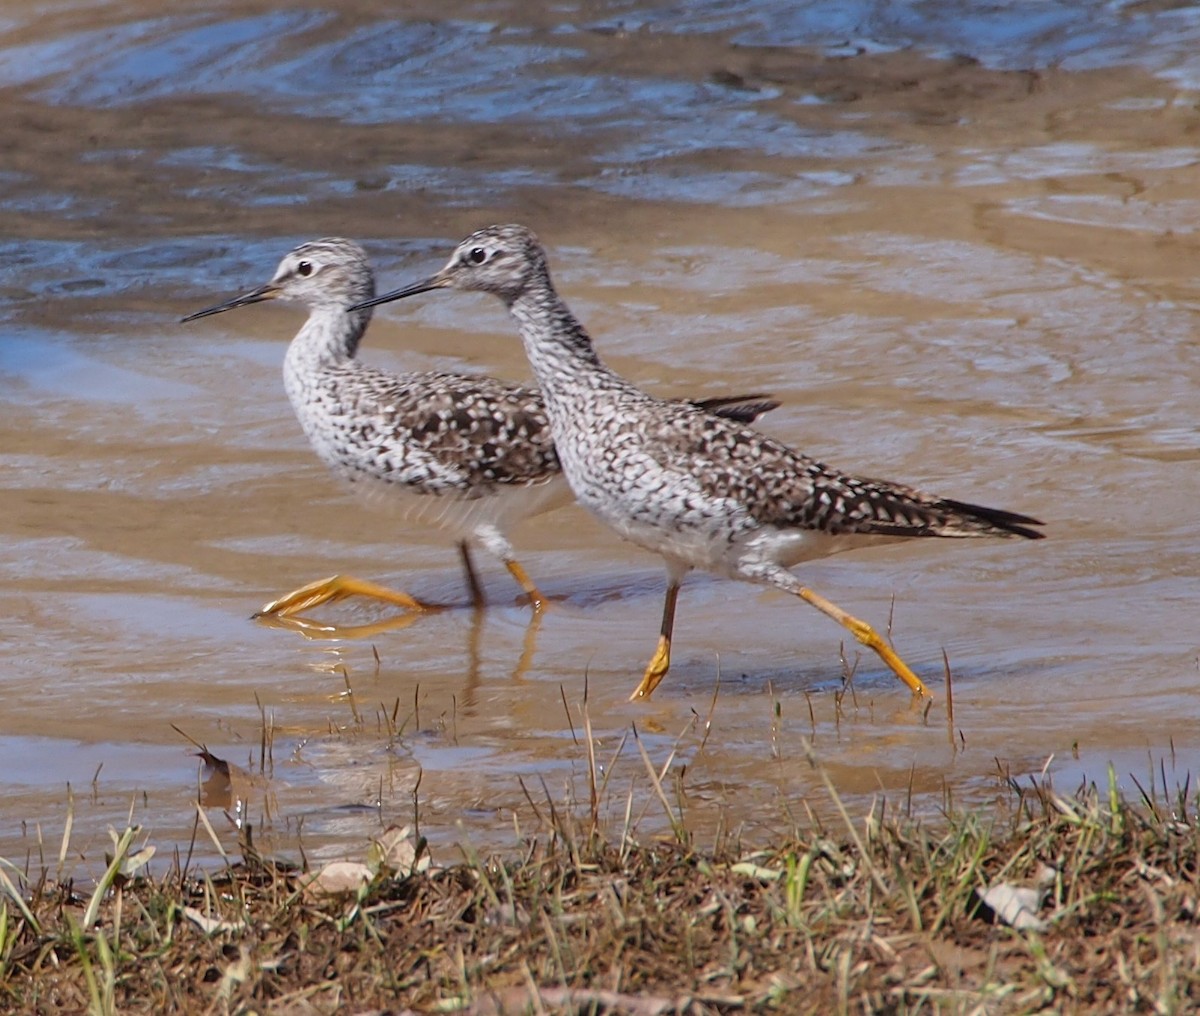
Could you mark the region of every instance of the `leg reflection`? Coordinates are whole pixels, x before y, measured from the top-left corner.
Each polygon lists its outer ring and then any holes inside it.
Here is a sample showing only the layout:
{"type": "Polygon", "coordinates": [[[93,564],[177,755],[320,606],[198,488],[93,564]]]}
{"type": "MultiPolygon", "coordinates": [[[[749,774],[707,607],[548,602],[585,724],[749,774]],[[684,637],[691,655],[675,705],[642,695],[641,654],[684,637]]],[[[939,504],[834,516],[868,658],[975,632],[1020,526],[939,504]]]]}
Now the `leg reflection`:
{"type": "MultiPolygon", "coordinates": [[[[263,615],[256,618],[257,623],[265,627],[295,631],[308,641],[331,642],[362,640],[391,632],[403,630],[425,621],[433,612],[401,614],[362,624],[335,624],[298,615],[263,615]]],[[[460,704],[468,709],[475,706],[482,679],[484,656],[484,632],[486,611],[478,609],[472,611],[466,639],[466,666],[460,704]]],[[[522,681],[532,667],[536,651],[538,634],[545,612],[540,610],[529,613],[522,640],[521,651],[511,672],[511,680],[522,681]]],[[[337,670],[325,661],[317,669],[326,672],[337,670]]]]}

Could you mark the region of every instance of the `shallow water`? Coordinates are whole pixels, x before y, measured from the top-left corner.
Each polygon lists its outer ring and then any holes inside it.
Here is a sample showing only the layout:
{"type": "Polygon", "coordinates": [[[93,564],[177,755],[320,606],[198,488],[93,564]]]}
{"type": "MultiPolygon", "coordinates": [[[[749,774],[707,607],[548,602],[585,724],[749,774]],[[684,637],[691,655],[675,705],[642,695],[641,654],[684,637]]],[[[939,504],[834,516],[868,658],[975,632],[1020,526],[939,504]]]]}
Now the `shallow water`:
{"type": "MultiPolygon", "coordinates": [[[[632,734],[669,776],[671,800],[701,834],[782,829],[827,798],[804,753],[807,738],[854,810],[879,796],[930,813],[948,798],[979,808],[1045,769],[1061,788],[1104,778],[1110,761],[1129,791],[1197,771],[1199,422],[1194,282],[1200,11],[1152,4],[1038,4],[1036,15],[990,4],[862,4],[568,3],[536,16],[517,3],[420,4],[404,19],[389,4],[295,5],[186,3],[9,3],[0,24],[0,223],[0,557],[4,708],[0,712],[0,857],[56,857],[68,810],[75,814],[70,854],[98,864],[108,827],[134,815],[161,850],[190,842],[202,769],[180,731],[253,774],[238,790],[258,841],[289,856],[355,853],[381,822],[417,820],[435,845],[502,846],[537,828],[544,798],[587,797],[583,696],[605,774],[604,807],[619,826],[631,788],[640,832],[667,828],[632,734]],[[882,628],[940,695],[924,716],[874,658],[865,658],[839,708],[841,630],[781,595],[697,575],[681,595],[672,672],[649,707],[625,703],[657,636],[661,565],[569,508],[514,534],[524,565],[556,602],[536,628],[501,568],[481,558],[492,607],[479,617],[463,606],[359,639],[326,639],[248,621],[261,602],[334,571],[383,580],[435,601],[464,603],[456,553],[440,536],[364,511],[310,454],[283,394],[278,371],[299,311],[266,305],[180,327],[177,317],[264,281],[296,241],[338,233],[365,242],[387,287],[433,271],[467,231],[493,221],[527,221],[548,243],[558,283],[614,367],[669,396],[769,390],[784,403],[762,428],[838,465],[1046,519],[1047,541],[904,546],[817,562],[803,569],[808,584],[882,628]],[[954,668],[954,724],[946,728],[942,650],[954,668]]],[[[431,294],[379,312],[362,354],[382,366],[529,375],[510,322],[484,298],[431,294]]],[[[373,623],[382,613],[359,603],[317,613],[346,623],[373,623]]],[[[219,795],[205,794],[207,813],[228,847],[236,838],[219,795]]]]}

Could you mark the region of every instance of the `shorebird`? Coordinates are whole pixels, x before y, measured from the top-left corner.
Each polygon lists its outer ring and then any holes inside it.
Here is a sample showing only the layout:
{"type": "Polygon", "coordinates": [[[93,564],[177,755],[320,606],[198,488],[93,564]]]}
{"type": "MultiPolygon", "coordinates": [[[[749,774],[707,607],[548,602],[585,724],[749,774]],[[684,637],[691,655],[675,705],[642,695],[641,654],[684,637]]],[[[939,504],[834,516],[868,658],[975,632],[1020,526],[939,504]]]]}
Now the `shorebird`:
{"type": "MultiPolygon", "coordinates": [[[[355,357],[373,312],[352,306],[375,295],[374,275],[364,250],[350,239],[326,238],[302,244],[286,255],[267,284],[182,318],[186,322],[267,300],[298,302],[308,308],[308,317],[288,347],[283,370],[286,393],[314,452],[335,474],[355,485],[374,504],[393,510],[407,520],[435,525],[451,533],[457,544],[474,606],[484,605],[484,595],[469,550],[473,543],[501,560],[538,611],[546,599],[516,559],[506,532],[517,522],[568,503],[573,496],[561,473],[542,396],[536,389],[485,376],[437,372],[390,373],[364,364],[355,357]]],[[[431,607],[407,593],[349,576],[336,575],[307,584],[264,605],[257,615],[291,615],[325,602],[355,595],[375,598],[412,611],[431,607]]],[[[704,407],[748,421],[779,405],[761,394],[698,401],[704,407]]]]}
{"type": "Polygon", "coordinates": [[[802,562],[854,549],[917,537],[1040,539],[1039,521],[1028,516],[930,495],[908,486],[843,473],[735,421],[721,419],[699,407],[667,402],[645,393],[601,362],[586,331],[554,288],[542,245],[530,229],[515,224],[485,228],[464,239],[442,270],[420,282],[359,303],[358,310],[438,288],[491,293],[501,299],[515,318],[546,407],[562,467],[578,501],[630,542],[660,554],[666,563],[667,585],[659,641],[631,700],[648,698],[668,672],[676,602],[681,581],[692,568],[774,587],[796,596],[838,621],[876,653],[917,696],[929,696],[926,685],[870,626],[802,585],[788,569],[802,562]]]}

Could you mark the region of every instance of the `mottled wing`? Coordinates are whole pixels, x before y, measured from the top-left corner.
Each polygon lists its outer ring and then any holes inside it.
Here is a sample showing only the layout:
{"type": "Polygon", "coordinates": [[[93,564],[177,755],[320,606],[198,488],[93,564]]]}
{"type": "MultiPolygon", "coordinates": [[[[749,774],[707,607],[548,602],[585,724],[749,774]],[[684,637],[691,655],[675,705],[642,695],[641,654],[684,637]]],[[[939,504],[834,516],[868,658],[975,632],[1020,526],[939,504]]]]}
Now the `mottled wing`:
{"type": "Polygon", "coordinates": [[[757,525],[818,530],[831,535],[853,534],[906,537],[1043,536],[1027,526],[1041,524],[1028,516],[934,497],[908,486],[842,473],[740,423],[700,411],[674,411],[656,415],[656,426],[647,430],[646,450],[666,469],[689,476],[702,495],[733,504],[757,525]]]}
{"type": "Polygon", "coordinates": [[[561,472],[542,400],[538,391],[485,376],[466,376],[433,372],[395,376],[355,365],[353,389],[356,401],[351,417],[358,432],[354,440],[387,459],[375,473],[430,493],[449,492],[468,497],[485,496],[498,487],[546,482],[561,472]]]}

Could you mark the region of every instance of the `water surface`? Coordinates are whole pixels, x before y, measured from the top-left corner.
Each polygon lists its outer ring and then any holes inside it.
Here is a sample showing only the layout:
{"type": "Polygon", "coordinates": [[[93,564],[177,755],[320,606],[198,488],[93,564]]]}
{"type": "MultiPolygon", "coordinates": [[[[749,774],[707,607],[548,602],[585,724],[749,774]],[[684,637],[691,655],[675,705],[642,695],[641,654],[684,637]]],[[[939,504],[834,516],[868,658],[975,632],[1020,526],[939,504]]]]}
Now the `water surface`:
{"type": "MultiPolygon", "coordinates": [[[[808,739],[856,810],[877,796],[931,815],[947,800],[980,808],[1046,769],[1061,787],[1104,778],[1110,761],[1128,790],[1197,770],[1197,526],[1200,362],[1192,269],[1198,208],[1197,9],[1143,4],[889,4],[567,3],[538,14],[517,3],[323,6],[207,3],[10,3],[0,24],[0,223],[0,566],[5,668],[0,726],[0,857],[55,857],[68,809],[74,810],[72,854],[98,864],[109,826],[134,817],[162,849],[190,841],[202,769],[181,731],[252,774],[244,810],[258,841],[289,856],[355,853],[382,822],[417,820],[435,845],[504,846],[540,822],[530,799],[586,797],[583,693],[616,824],[631,792],[640,832],[667,828],[632,735],[635,729],[697,832],[779,830],[825,804],[825,792],[804,755],[808,739]],[[761,426],[838,466],[1045,518],[1047,541],[913,545],[816,562],[802,570],[808,584],[882,628],[940,695],[924,715],[873,657],[859,660],[852,694],[842,695],[841,629],[780,594],[695,576],[681,594],[672,672],[649,707],[626,704],[656,637],[663,582],[660,564],[570,508],[515,533],[524,565],[556,602],[536,628],[503,569],[482,559],[492,608],[478,617],[464,606],[358,639],[321,639],[248,621],[262,601],[335,571],[383,580],[435,601],[465,604],[455,552],[439,536],[363,510],[311,456],[282,391],[278,369],[300,312],[268,304],[181,327],[177,317],[266,280],[291,245],[326,234],[364,241],[386,286],[433,271],[463,234],[493,221],[526,221],[548,242],[557,281],[614,367],[668,396],[769,390],[784,403],[761,426]],[[954,671],[954,724],[947,729],[942,651],[954,671]]],[[[374,364],[529,376],[511,323],[484,298],[435,294],[382,309],[362,351],[374,364]]],[[[322,613],[345,624],[379,621],[381,611],[358,603],[322,613]]],[[[206,795],[208,815],[231,846],[230,803],[206,795]]]]}

